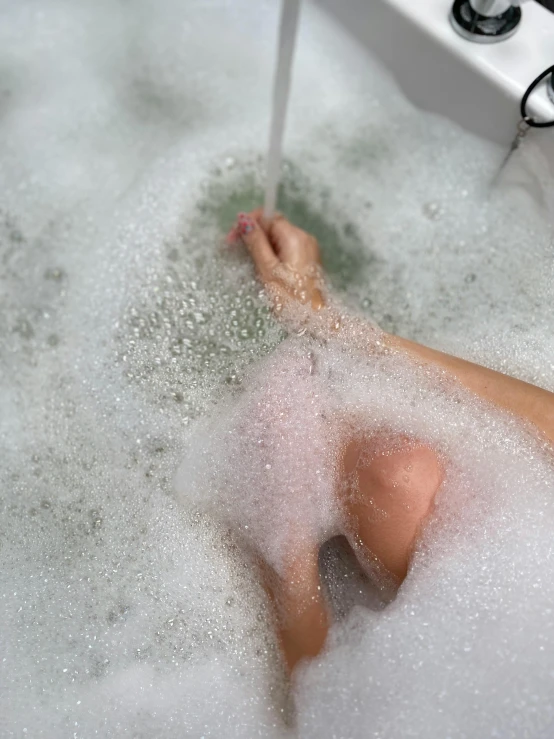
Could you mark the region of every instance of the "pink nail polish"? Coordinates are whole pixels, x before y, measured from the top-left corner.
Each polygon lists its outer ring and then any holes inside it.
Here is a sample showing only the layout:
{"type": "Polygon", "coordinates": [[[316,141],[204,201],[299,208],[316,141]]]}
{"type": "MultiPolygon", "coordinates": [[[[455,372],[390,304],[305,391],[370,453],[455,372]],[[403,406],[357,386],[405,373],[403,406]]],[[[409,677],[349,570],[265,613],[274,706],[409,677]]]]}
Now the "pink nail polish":
{"type": "Polygon", "coordinates": [[[247,234],[252,232],[255,227],[255,223],[253,219],[249,216],[241,212],[238,217],[238,224],[237,228],[240,234],[247,234]]]}

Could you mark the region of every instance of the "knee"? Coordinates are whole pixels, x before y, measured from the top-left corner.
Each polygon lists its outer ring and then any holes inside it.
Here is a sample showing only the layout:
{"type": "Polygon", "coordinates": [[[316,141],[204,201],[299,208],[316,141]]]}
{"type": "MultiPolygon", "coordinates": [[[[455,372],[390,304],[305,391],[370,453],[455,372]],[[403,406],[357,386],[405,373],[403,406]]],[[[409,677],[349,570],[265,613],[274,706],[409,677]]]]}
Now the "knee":
{"type": "Polygon", "coordinates": [[[374,458],[365,470],[368,480],[373,483],[373,487],[385,491],[400,502],[429,507],[442,481],[443,471],[437,454],[427,446],[415,446],[403,450],[386,453],[374,458]]]}
{"type": "Polygon", "coordinates": [[[374,442],[352,443],[347,447],[344,460],[347,479],[345,503],[346,525],[358,540],[400,581],[405,577],[412,549],[422,523],[430,512],[443,477],[442,468],[437,454],[428,447],[397,440],[385,450],[374,442]]]}

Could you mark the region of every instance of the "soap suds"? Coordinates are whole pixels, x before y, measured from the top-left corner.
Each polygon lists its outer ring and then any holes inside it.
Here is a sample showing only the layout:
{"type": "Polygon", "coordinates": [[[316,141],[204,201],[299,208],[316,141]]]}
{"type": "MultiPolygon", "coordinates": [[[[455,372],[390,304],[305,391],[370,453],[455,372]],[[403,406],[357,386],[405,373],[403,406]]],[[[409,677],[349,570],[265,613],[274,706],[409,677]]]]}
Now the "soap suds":
{"type": "MultiPolygon", "coordinates": [[[[223,248],[224,230],[237,211],[261,203],[278,10],[276,2],[80,2],[49,0],[38,7],[7,1],[0,30],[0,436],[2,447],[0,546],[2,647],[0,711],[3,737],[208,737],[359,736],[546,737],[552,733],[552,578],[550,550],[554,475],[540,443],[514,421],[461,395],[453,400],[437,381],[387,357],[357,356],[298,337],[277,350],[285,331],[273,321],[245,253],[223,248]],[[295,682],[296,730],[283,721],[287,700],[269,606],[228,515],[213,515],[214,500],[230,506],[217,482],[225,472],[237,492],[242,478],[254,483],[302,473],[283,444],[275,461],[249,453],[255,426],[227,446],[216,442],[217,434],[252,417],[252,402],[282,366],[292,372],[288,352],[309,369],[296,393],[300,408],[320,386],[343,412],[361,410],[369,427],[381,424],[430,440],[452,464],[448,483],[407,579],[393,603],[353,609],[331,633],[329,652],[299,673],[295,682]],[[194,449],[215,450],[214,479],[201,478],[202,464],[188,468],[198,483],[174,490],[175,473],[194,449]],[[310,351],[317,357],[317,373],[309,374],[310,351]],[[216,433],[204,442],[204,429],[215,423],[216,433]]],[[[488,187],[503,153],[447,123],[412,109],[380,68],[308,4],[303,10],[287,137],[283,206],[292,219],[318,235],[333,288],[342,300],[383,327],[554,389],[552,316],[553,250],[548,214],[550,173],[537,168],[533,137],[511,162],[495,192],[488,187]]],[[[319,537],[333,533],[336,524],[328,484],[310,490],[310,524],[319,537]]],[[[268,556],[279,557],[282,542],[275,538],[268,556]]],[[[263,540],[263,528],[252,532],[252,541],[263,540]]],[[[324,476],[330,460],[320,455],[324,476]]]]}

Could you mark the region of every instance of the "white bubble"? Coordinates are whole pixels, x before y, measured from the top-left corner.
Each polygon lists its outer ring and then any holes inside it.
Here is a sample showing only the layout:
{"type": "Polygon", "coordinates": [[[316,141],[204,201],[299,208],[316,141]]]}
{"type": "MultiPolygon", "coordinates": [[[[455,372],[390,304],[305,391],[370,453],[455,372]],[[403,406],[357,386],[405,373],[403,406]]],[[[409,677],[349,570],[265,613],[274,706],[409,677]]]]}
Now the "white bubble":
{"type": "MultiPolygon", "coordinates": [[[[238,211],[252,207],[263,182],[278,6],[269,2],[133,2],[44,0],[39,11],[14,0],[6,5],[0,29],[2,63],[0,139],[0,436],[2,444],[2,539],[0,552],[2,636],[2,727],[9,735],[183,737],[382,736],[546,736],[552,720],[552,468],[542,449],[512,420],[461,397],[451,398],[410,366],[352,355],[311,341],[306,330],[274,354],[284,332],[268,315],[267,303],[243,251],[221,244],[238,211]],[[333,435],[320,415],[321,411],[362,414],[369,428],[381,424],[430,440],[451,460],[449,484],[397,599],[385,606],[338,546],[326,554],[343,621],[332,630],[328,651],[295,678],[296,730],[282,720],[288,700],[268,600],[239,544],[245,538],[278,566],[297,519],[321,542],[341,530],[333,494],[333,435]],[[180,466],[179,492],[172,487],[180,466]]],[[[285,187],[289,212],[319,235],[331,281],[347,303],[361,307],[386,328],[554,389],[550,208],[550,176],[531,139],[513,158],[494,192],[489,185],[503,153],[410,106],[379,67],[309,4],[303,12],[286,141],[285,187]]]]}

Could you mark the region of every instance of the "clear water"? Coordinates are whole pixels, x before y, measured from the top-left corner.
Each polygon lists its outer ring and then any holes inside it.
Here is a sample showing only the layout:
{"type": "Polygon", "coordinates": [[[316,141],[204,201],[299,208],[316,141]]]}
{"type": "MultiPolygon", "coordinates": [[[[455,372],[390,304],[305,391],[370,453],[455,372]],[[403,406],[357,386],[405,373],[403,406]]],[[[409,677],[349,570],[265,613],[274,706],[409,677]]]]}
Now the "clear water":
{"type": "Polygon", "coordinates": [[[287,109],[290,92],[292,70],[300,7],[300,0],[284,0],[282,6],[278,52],[274,84],[272,116],[267,164],[267,178],[265,190],[264,211],[264,216],[269,219],[273,217],[276,209],[282,159],[283,140],[285,127],[287,109]]]}
{"type": "MultiPolygon", "coordinates": [[[[139,2],[47,0],[39,5],[4,2],[0,27],[0,286],[1,584],[0,734],[7,737],[244,737],[551,736],[554,644],[551,456],[513,421],[443,387],[410,366],[351,356],[332,346],[318,358],[334,377],[328,399],[362,411],[369,424],[384,422],[435,442],[451,461],[451,480],[397,600],[383,610],[353,608],[333,631],[328,653],[297,675],[292,695],[299,715],[295,729],[282,720],[287,698],[265,598],[226,524],[212,513],[221,490],[204,482],[174,484],[176,471],[195,447],[213,452],[223,475],[229,463],[248,473],[249,433],[238,451],[224,448],[217,435],[235,423],[238,398],[245,406],[272,373],[257,361],[293,363],[310,348],[298,338],[274,352],[284,331],[271,320],[246,255],[223,247],[223,235],[237,212],[263,202],[265,149],[279,8],[275,2],[139,2]]],[[[298,43],[280,208],[319,237],[331,283],[343,300],[387,329],[462,355],[554,390],[553,265],[548,182],[534,139],[512,160],[494,193],[488,186],[503,153],[442,121],[414,110],[387,76],[311,7],[305,6],[298,43]]]]}

